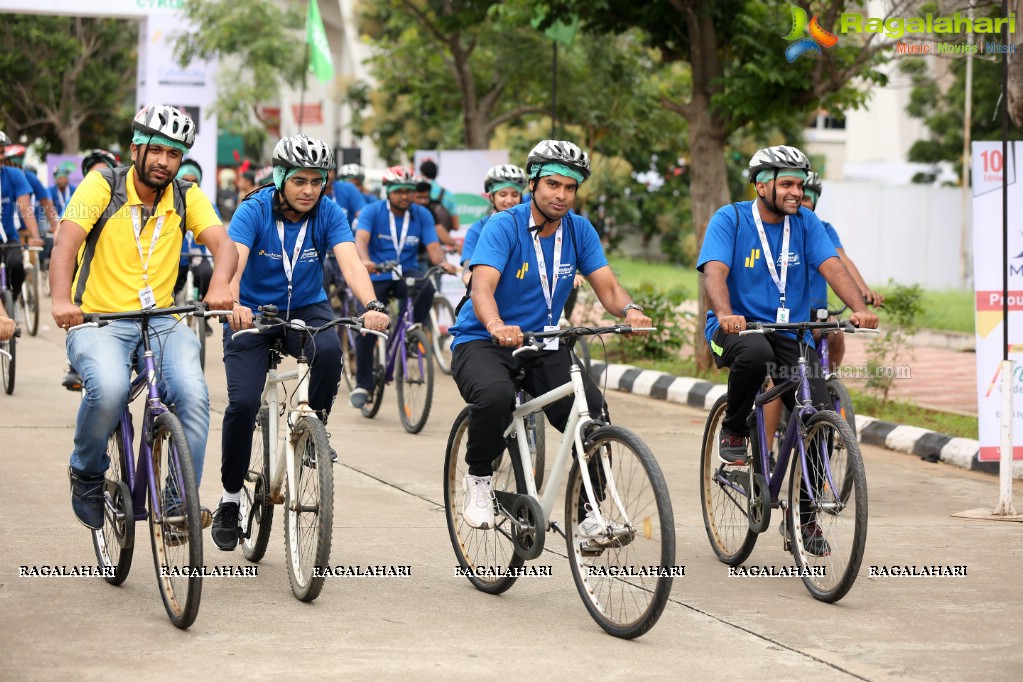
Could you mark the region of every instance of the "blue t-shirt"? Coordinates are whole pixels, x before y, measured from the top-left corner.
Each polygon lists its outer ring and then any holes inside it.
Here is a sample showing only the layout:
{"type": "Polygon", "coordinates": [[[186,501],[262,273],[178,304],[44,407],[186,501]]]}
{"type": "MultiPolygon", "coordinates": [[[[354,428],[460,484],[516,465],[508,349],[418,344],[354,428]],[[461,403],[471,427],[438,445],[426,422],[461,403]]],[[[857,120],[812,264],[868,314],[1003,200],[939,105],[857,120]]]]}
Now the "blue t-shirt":
{"type": "Polygon", "coordinates": [[[370,192],[361,192],[364,199],[364,203],[367,204],[373,203],[381,200],[379,196],[370,192]]]}
{"type": "MultiPolygon", "coordinates": [[[[414,203],[409,206],[409,222],[406,239],[399,259],[390,230],[390,201],[379,201],[365,207],[361,213],[356,225],[356,230],[370,233],[370,237],[368,250],[370,259],[376,263],[398,260],[404,272],[418,270],[417,257],[420,243],[426,245],[437,243],[438,239],[432,214],[425,207],[414,203]]],[[[392,273],[378,273],[370,274],[372,281],[387,281],[393,279],[392,273]]],[[[400,240],[403,218],[395,216],[396,237],[400,240]]]]}
{"type": "Polygon", "coordinates": [[[483,226],[489,221],[493,214],[487,214],[471,225],[465,235],[461,255],[461,263],[463,267],[471,263],[472,255],[478,243],[483,226]]]}
{"type": "MultiPolygon", "coordinates": [[[[509,325],[515,325],[528,332],[540,332],[548,323],[548,309],[539,276],[536,254],[528,228],[530,213],[530,205],[521,204],[491,216],[472,255],[472,264],[491,266],[502,273],[494,295],[502,320],[509,325]]],[[[572,287],[576,271],[586,276],[608,264],[596,230],[589,221],[576,214],[569,213],[562,220],[562,251],[550,318],[555,324],[559,318],[572,287]]],[[[471,299],[461,309],[456,324],[450,328],[453,338],[452,346],[475,340],[488,340],[492,337],[477,317],[471,299]]],[[[554,246],[556,235],[540,239],[549,281],[553,281],[554,246]]]]}
{"type": "MultiPolygon", "coordinates": [[[[275,304],[282,313],[288,309],[288,280],[283,266],[282,247],[271,205],[276,191],[272,186],[259,190],[240,204],[232,219],[228,231],[233,240],[249,248],[250,252],[240,282],[240,303],[254,310],[262,305],[275,304]]],[[[312,216],[308,217],[306,234],[297,262],[293,264],[291,310],[321,302],[327,299],[322,287],[323,271],[321,252],[325,253],[341,243],[355,241],[342,209],[334,202],[321,200],[312,216]]],[[[284,248],[292,259],[301,224],[284,220],[284,248]]]]}
{"type": "MultiPolygon", "coordinates": [[[[730,297],[733,314],[745,317],[747,321],[775,322],[780,304],[780,295],[765,262],[761,244],[752,213],[753,201],[737,202],[739,221],[738,230],[736,223],[736,208],[728,204],[716,212],[709,223],[696,267],[701,273],[707,261],[719,261],[730,267],[726,282],[730,297]]],[[[816,271],[824,261],[837,255],[820,221],[813,212],[801,207],[796,215],[790,216],[789,259],[786,288],[786,304],[790,322],[809,321],[810,301],[809,274],[816,271]]],[[[783,237],[783,221],[772,223],[764,221],[764,229],[775,261],[776,271],[781,277],[780,261],[783,237]]],[[[719,325],[715,313],[708,310],[704,336],[710,342],[719,325]]]]}
{"type": "Polygon", "coordinates": [[[0,213],[0,220],[8,240],[12,239],[18,242],[19,238],[14,218],[18,197],[32,194],[32,189],[23,172],[17,168],[6,166],[1,166],[0,171],[0,198],[2,198],[2,213],[0,213]]]}
{"type": "MultiPolygon", "coordinates": [[[[38,225],[41,231],[44,231],[49,222],[41,202],[45,199],[50,199],[50,194],[48,190],[42,183],[35,174],[29,171],[23,171],[34,196],[34,214],[38,225]]],[[[25,225],[22,225],[23,230],[25,225]]]]}
{"type": "Polygon", "coordinates": [[[56,185],[49,188],[49,195],[54,204],[58,217],[62,218],[65,209],[77,187],[69,183],[65,189],[64,196],[56,185]]]}
{"type": "Polygon", "coordinates": [[[353,223],[357,215],[364,206],[366,202],[361,192],[351,183],[346,180],[342,181],[335,181],[333,184],[333,198],[344,211],[349,224],[353,223]]]}
{"type": "MultiPolygon", "coordinates": [[[[810,302],[811,308],[818,308],[827,307],[828,293],[828,286],[826,280],[818,271],[815,270],[810,273],[810,302]]],[[[843,248],[842,244],[838,235],[834,228],[829,222],[821,222],[831,243],[836,250],[843,248]]]]}

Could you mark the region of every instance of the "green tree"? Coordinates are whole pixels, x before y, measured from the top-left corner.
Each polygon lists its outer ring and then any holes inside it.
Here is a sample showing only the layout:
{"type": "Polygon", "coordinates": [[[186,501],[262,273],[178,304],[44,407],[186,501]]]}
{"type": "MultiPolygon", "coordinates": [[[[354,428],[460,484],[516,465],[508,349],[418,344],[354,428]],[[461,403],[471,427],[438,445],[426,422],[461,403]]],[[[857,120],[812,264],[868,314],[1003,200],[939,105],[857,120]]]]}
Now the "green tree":
{"type": "MultiPolygon", "coordinates": [[[[790,5],[798,5],[819,16],[822,27],[834,27],[841,12],[862,4],[853,0],[790,3],[777,0],[670,0],[642,3],[631,0],[519,0],[534,5],[540,13],[550,17],[578,14],[583,20],[583,30],[613,35],[634,28],[645,29],[649,45],[658,49],[665,61],[684,62],[689,66],[691,80],[685,90],[665,91],[660,105],[687,120],[692,171],[690,197],[697,249],[713,212],[731,200],[725,153],[728,141],[736,131],[749,127],[765,138],[770,129],[804,123],[810,112],[822,108],[836,113],[865,104],[871,86],[887,81],[878,68],[882,60],[877,34],[843,36],[837,46],[789,65],[784,57],[785,36],[791,29],[790,5]]],[[[701,336],[697,353],[697,368],[708,369],[712,359],[701,336]]],[[[886,8],[889,16],[901,14],[910,0],[886,8]]],[[[701,283],[699,313],[702,318],[707,308],[706,294],[701,283]]]]}
{"type": "Polygon", "coordinates": [[[71,153],[79,151],[83,145],[109,147],[122,138],[133,113],[137,35],[137,22],[123,20],[27,15],[5,15],[0,27],[0,41],[5,47],[0,53],[0,113],[6,133],[14,139],[23,135],[43,138],[46,148],[71,153]]]}
{"type": "Polygon", "coordinates": [[[247,150],[255,155],[266,140],[267,121],[261,109],[262,104],[278,100],[280,89],[301,83],[304,61],[304,7],[284,7],[274,0],[251,0],[247,2],[228,0],[185,0],[182,8],[197,30],[176,37],[175,55],[183,66],[194,60],[221,59],[218,81],[218,97],[216,107],[219,124],[229,131],[243,136],[247,150]]]}

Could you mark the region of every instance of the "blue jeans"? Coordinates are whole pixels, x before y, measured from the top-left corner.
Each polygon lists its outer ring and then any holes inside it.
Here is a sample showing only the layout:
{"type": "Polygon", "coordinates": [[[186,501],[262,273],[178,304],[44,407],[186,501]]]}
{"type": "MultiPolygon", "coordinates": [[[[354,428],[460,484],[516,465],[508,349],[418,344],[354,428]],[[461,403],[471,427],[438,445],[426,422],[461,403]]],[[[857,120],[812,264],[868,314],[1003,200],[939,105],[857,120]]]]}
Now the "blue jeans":
{"type": "MultiPolygon", "coordinates": [[[[118,320],[100,328],[89,327],[77,330],[67,336],[68,359],[82,377],[84,392],[77,418],[74,447],[70,462],[72,469],[87,475],[102,475],[110,465],[107,450],[108,439],[122,414],[129,396],[133,354],[141,369],[144,350],[141,335],[141,323],[133,320],[118,320]]],[[[201,480],[209,426],[209,395],[199,358],[199,340],[188,327],[171,317],[150,318],[150,337],[156,365],[158,387],[161,398],[167,406],[172,406],[184,429],[194,464],[197,482],[201,480]]]]}

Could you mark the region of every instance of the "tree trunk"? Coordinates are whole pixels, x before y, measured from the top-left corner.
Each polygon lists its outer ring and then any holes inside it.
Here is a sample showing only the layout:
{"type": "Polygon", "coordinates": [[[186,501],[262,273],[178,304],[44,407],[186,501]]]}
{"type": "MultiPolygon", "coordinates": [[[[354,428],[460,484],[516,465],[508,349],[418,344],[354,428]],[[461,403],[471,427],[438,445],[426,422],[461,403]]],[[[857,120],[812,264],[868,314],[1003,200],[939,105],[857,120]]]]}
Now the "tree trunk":
{"type": "Polygon", "coordinates": [[[61,153],[68,154],[73,154],[80,151],[80,126],[75,126],[68,125],[57,127],[57,131],[61,141],[62,147],[61,153]]]}
{"type": "Polygon", "coordinates": [[[463,116],[464,128],[464,138],[467,149],[488,149],[490,140],[489,131],[489,112],[481,111],[478,106],[470,108],[473,103],[466,102],[463,116]]]}

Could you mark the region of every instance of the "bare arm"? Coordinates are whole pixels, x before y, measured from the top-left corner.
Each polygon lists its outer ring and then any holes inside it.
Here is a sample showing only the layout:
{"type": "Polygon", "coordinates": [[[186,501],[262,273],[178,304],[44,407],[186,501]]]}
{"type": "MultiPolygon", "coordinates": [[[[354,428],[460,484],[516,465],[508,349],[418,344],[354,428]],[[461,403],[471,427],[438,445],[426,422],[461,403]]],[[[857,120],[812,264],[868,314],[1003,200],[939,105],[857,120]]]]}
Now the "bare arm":
{"type": "MultiPolygon", "coordinates": [[[[334,255],[340,267],[345,280],[358,300],[365,306],[377,298],[367,270],[360,257],[356,246],[350,242],[342,242],[333,248],[334,255]]],[[[368,311],[363,316],[364,325],[372,329],[385,329],[389,322],[388,314],[380,312],[368,311]]]]}
{"type": "Polygon", "coordinates": [[[214,225],[202,230],[197,239],[199,243],[209,248],[214,258],[214,270],[211,278],[210,285],[204,300],[212,310],[231,310],[238,297],[232,293],[231,286],[232,279],[238,270],[239,253],[224,227],[220,225],[214,225]]]}
{"type": "Polygon", "coordinates": [[[365,231],[356,231],[355,236],[355,244],[358,256],[369,273],[375,273],[377,270],[375,262],[370,257],[369,249],[370,239],[370,233],[365,231]]]}
{"type": "Polygon", "coordinates": [[[244,272],[250,252],[249,247],[235,242],[231,242],[236,252],[237,266],[229,285],[232,298],[232,303],[229,307],[233,312],[229,321],[232,331],[252,327],[252,311],[239,303],[240,297],[240,280],[244,272]]]}
{"type": "Polygon", "coordinates": [[[444,254],[437,242],[426,245],[426,250],[432,264],[440,266],[448,273],[454,274],[456,268],[446,261],[444,254]]]}
{"type": "Polygon", "coordinates": [[[23,225],[29,233],[29,244],[33,246],[40,246],[44,243],[41,240],[37,222],[32,208],[30,196],[28,194],[17,197],[17,203],[23,225]]]}
{"type": "Polygon", "coordinates": [[[866,283],[855,264],[845,251],[844,248],[838,248],[837,251],[843,263],[846,267],[860,291],[867,300],[868,304],[875,305],[879,305],[883,303],[884,297],[871,289],[866,283]]]}
{"type": "Polygon", "coordinates": [[[869,328],[876,328],[878,320],[877,316],[869,312],[856,284],[838,256],[826,259],[820,266],[818,270],[842,301],[846,303],[853,312],[850,320],[854,325],[869,328]]]}
{"type": "MultiPolygon", "coordinates": [[[[603,266],[586,277],[604,308],[615,317],[623,317],[622,310],[633,301],[631,297],[620,284],[610,267],[611,266],[603,266]]],[[[626,323],[634,327],[651,327],[651,319],[640,311],[634,308],[628,310],[624,316],[626,323]]]]}
{"type": "Polygon", "coordinates": [[[709,261],[704,264],[703,279],[708,301],[708,308],[714,311],[721,329],[726,333],[735,333],[746,329],[746,319],[742,316],[733,314],[727,282],[727,278],[730,271],[729,266],[720,261],[709,261]]]}
{"type": "Polygon", "coordinates": [[[495,268],[485,265],[476,265],[473,271],[473,283],[471,298],[476,316],[499,345],[513,348],[520,346],[523,339],[522,330],[516,325],[506,325],[501,318],[494,294],[502,273],[495,268]]]}
{"type": "Polygon", "coordinates": [[[43,207],[48,220],[51,227],[51,231],[56,231],[59,223],[59,217],[57,214],[54,203],[50,198],[40,199],[40,203],[43,207]]]}
{"type": "Polygon", "coordinates": [[[72,302],[71,290],[77,254],[85,240],[87,235],[86,231],[75,222],[64,220],[57,235],[51,256],[49,273],[52,296],[52,315],[57,324],[64,328],[81,324],[83,320],[81,308],[72,302]]]}

